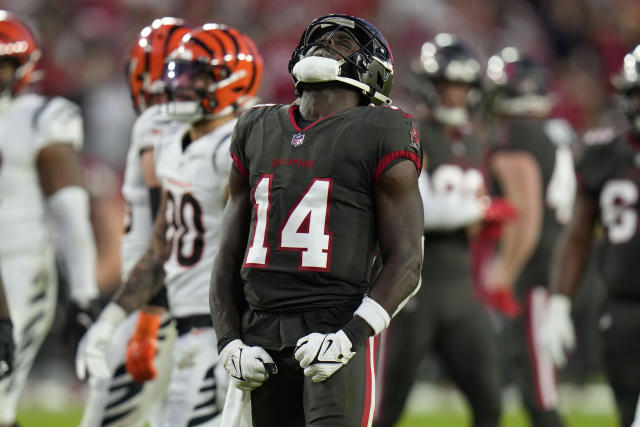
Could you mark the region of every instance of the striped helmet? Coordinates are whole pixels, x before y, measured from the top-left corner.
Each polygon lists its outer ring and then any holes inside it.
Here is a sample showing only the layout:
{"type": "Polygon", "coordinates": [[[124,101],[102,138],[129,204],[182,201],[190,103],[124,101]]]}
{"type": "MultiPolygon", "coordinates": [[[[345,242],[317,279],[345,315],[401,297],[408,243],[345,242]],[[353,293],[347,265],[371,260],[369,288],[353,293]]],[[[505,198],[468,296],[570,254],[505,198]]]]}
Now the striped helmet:
{"type": "Polygon", "coordinates": [[[166,110],[167,114],[176,119],[184,119],[192,122],[201,118],[218,117],[233,113],[249,99],[255,97],[260,84],[263,68],[263,60],[252,40],[246,35],[234,28],[221,24],[209,23],[186,34],[179,47],[169,55],[165,68],[164,80],[169,100],[166,110]]]}
{"type": "Polygon", "coordinates": [[[165,60],[168,54],[177,48],[182,38],[190,30],[181,18],[165,17],[154,20],[152,24],[142,29],[130,53],[126,68],[126,74],[134,107],[138,113],[144,110],[149,106],[154,103],[153,96],[164,94],[162,76],[165,60]]]}
{"type": "Polygon", "coordinates": [[[41,52],[38,46],[34,35],[26,25],[18,16],[10,12],[4,10],[0,10],[0,59],[7,59],[16,63],[16,67],[11,84],[6,89],[13,95],[17,94],[21,89],[30,83],[34,69],[41,56],[41,52]]]}

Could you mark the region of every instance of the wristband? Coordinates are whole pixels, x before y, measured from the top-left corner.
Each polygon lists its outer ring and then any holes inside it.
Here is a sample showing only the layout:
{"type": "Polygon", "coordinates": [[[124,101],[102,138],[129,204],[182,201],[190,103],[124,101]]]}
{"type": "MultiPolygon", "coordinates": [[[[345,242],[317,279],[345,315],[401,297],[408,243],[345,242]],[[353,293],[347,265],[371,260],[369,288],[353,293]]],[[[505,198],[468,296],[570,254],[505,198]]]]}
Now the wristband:
{"type": "Polygon", "coordinates": [[[354,313],[354,316],[357,315],[367,322],[370,325],[374,332],[374,336],[376,335],[386,328],[389,324],[391,319],[387,311],[379,304],[374,300],[366,296],[363,299],[361,304],[354,313]]]}

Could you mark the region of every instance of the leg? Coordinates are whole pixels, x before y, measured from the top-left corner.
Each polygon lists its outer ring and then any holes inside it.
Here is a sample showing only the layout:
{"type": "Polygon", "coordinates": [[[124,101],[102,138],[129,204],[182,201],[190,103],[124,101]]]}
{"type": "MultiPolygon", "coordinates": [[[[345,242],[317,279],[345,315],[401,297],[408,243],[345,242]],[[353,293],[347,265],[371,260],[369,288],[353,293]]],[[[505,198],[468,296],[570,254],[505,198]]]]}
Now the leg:
{"type": "Polygon", "coordinates": [[[509,355],[511,366],[514,371],[513,376],[534,427],[560,427],[564,425],[557,411],[558,396],[555,369],[553,363],[539,347],[537,335],[538,325],[547,301],[547,291],[543,288],[533,288],[527,295],[523,315],[515,319],[509,321],[506,328],[507,340],[511,347],[509,355]]]}
{"type": "Polygon", "coordinates": [[[631,425],[634,418],[636,405],[640,391],[640,366],[638,362],[640,358],[640,342],[638,338],[640,334],[640,305],[633,303],[608,303],[605,315],[611,320],[600,322],[610,327],[603,330],[604,364],[610,384],[613,390],[622,426],[627,427],[631,425]]]}
{"type": "Polygon", "coordinates": [[[217,375],[218,357],[216,349],[216,336],[212,327],[202,327],[191,331],[177,337],[173,351],[173,364],[163,419],[163,425],[167,427],[208,426],[214,426],[219,425],[222,407],[218,397],[218,380],[217,375]]]}
{"type": "Polygon", "coordinates": [[[0,269],[2,273],[10,313],[14,327],[14,338],[16,345],[16,350],[14,360],[14,370],[12,374],[0,381],[0,425],[5,424],[10,425],[15,422],[17,405],[36,355],[50,328],[54,317],[57,292],[57,279],[52,248],[47,246],[36,250],[2,256],[0,269]]]}
{"type": "Polygon", "coordinates": [[[413,386],[418,368],[431,337],[430,330],[430,323],[425,315],[428,309],[424,307],[420,308],[419,303],[414,299],[393,319],[388,329],[382,332],[380,342],[380,359],[378,364],[377,381],[377,394],[374,423],[374,427],[385,427],[394,425],[399,419],[404,409],[409,394],[413,386]]]}
{"type": "Polygon", "coordinates": [[[457,384],[468,400],[472,410],[474,427],[498,427],[501,409],[501,397],[500,368],[495,339],[492,335],[487,315],[479,304],[474,302],[468,306],[466,315],[451,323],[446,324],[437,334],[436,343],[436,348],[445,367],[453,380],[457,384]]]}

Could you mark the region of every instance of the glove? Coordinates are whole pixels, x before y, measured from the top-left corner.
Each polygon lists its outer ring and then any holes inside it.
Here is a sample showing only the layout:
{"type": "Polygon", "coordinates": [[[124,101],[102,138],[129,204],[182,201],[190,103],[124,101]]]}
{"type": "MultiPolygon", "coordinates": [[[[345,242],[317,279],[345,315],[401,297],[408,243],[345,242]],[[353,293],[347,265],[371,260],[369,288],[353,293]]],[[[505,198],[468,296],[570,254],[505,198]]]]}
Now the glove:
{"type": "Polygon", "coordinates": [[[126,312],[118,305],[114,303],[110,303],[104,309],[95,323],[89,328],[87,332],[80,341],[76,355],[76,373],[79,379],[83,380],[87,377],[87,373],[98,379],[106,379],[110,378],[111,374],[107,361],[107,351],[115,329],[126,317],[126,312]]]}
{"type": "Polygon", "coordinates": [[[136,382],[141,383],[153,379],[158,375],[154,364],[154,359],[157,352],[157,333],[160,327],[161,315],[157,314],[152,314],[142,311],[140,311],[137,323],[137,327],[128,344],[126,355],[126,371],[133,377],[136,382]]]}
{"type": "Polygon", "coordinates": [[[260,386],[268,379],[270,374],[277,374],[277,367],[269,354],[263,348],[256,346],[247,346],[239,339],[235,339],[226,345],[220,353],[219,357],[220,361],[230,376],[236,380],[236,387],[242,390],[251,391],[260,386]]]}
{"type": "Polygon", "coordinates": [[[540,326],[540,344],[542,349],[549,355],[556,366],[563,367],[567,361],[566,354],[575,348],[575,333],[570,315],[571,305],[570,299],[566,295],[553,294],[550,299],[547,309],[540,326]]]}
{"type": "Polygon", "coordinates": [[[74,347],[78,345],[79,341],[98,317],[102,309],[103,305],[98,298],[82,304],[76,301],[70,301],[65,309],[64,332],[64,336],[67,342],[72,344],[74,347]]]}
{"type": "Polygon", "coordinates": [[[13,339],[13,329],[11,321],[8,319],[0,319],[0,379],[1,379],[9,375],[12,371],[15,346],[13,339]]]}
{"type": "Polygon", "coordinates": [[[298,340],[294,352],[294,356],[304,370],[304,375],[311,378],[313,382],[321,382],[326,380],[351,359],[356,353],[351,351],[352,343],[344,332],[341,330],[335,333],[326,334],[316,333],[312,333],[298,340]]]}
{"type": "Polygon", "coordinates": [[[487,306],[501,313],[508,318],[512,318],[518,316],[521,312],[521,308],[519,302],[516,300],[510,287],[492,287],[496,290],[485,290],[483,294],[483,298],[487,306]]]}
{"type": "Polygon", "coordinates": [[[499,240],[501,236],[503,228],[505,222],[513,220],[517,217],[517,213],[514,207],[504,198],[492,198],[490,203],[484,213],[482,224],[478,238],[484,241],[490,241],[495,242],[499,240]]]}

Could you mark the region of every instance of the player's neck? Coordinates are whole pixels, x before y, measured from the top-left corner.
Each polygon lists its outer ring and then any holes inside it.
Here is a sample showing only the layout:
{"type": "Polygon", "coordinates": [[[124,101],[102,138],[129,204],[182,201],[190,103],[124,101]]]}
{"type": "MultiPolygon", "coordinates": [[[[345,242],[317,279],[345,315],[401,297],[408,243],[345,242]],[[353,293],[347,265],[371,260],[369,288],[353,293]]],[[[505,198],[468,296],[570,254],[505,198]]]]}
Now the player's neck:
{"type": "Polygon", "coordinates": [[[355,107],[359,105],[359,94],[353,90],[340,87],[328,87],[317,90],[305,90],[302,95],[299,110],[302,117],[308,121],[315,121],[328,115],[355,107]]]}
{"type": "Polygon", "coordinates": [[[201,120],[193,124],[189,130],[189,134],[192,141],[194,141],[209,133],[213,132],[217,128],[227,122],[233,119],[233,113],[225,116],[217,118],[211,119],[207,119],[201,120]]]}

